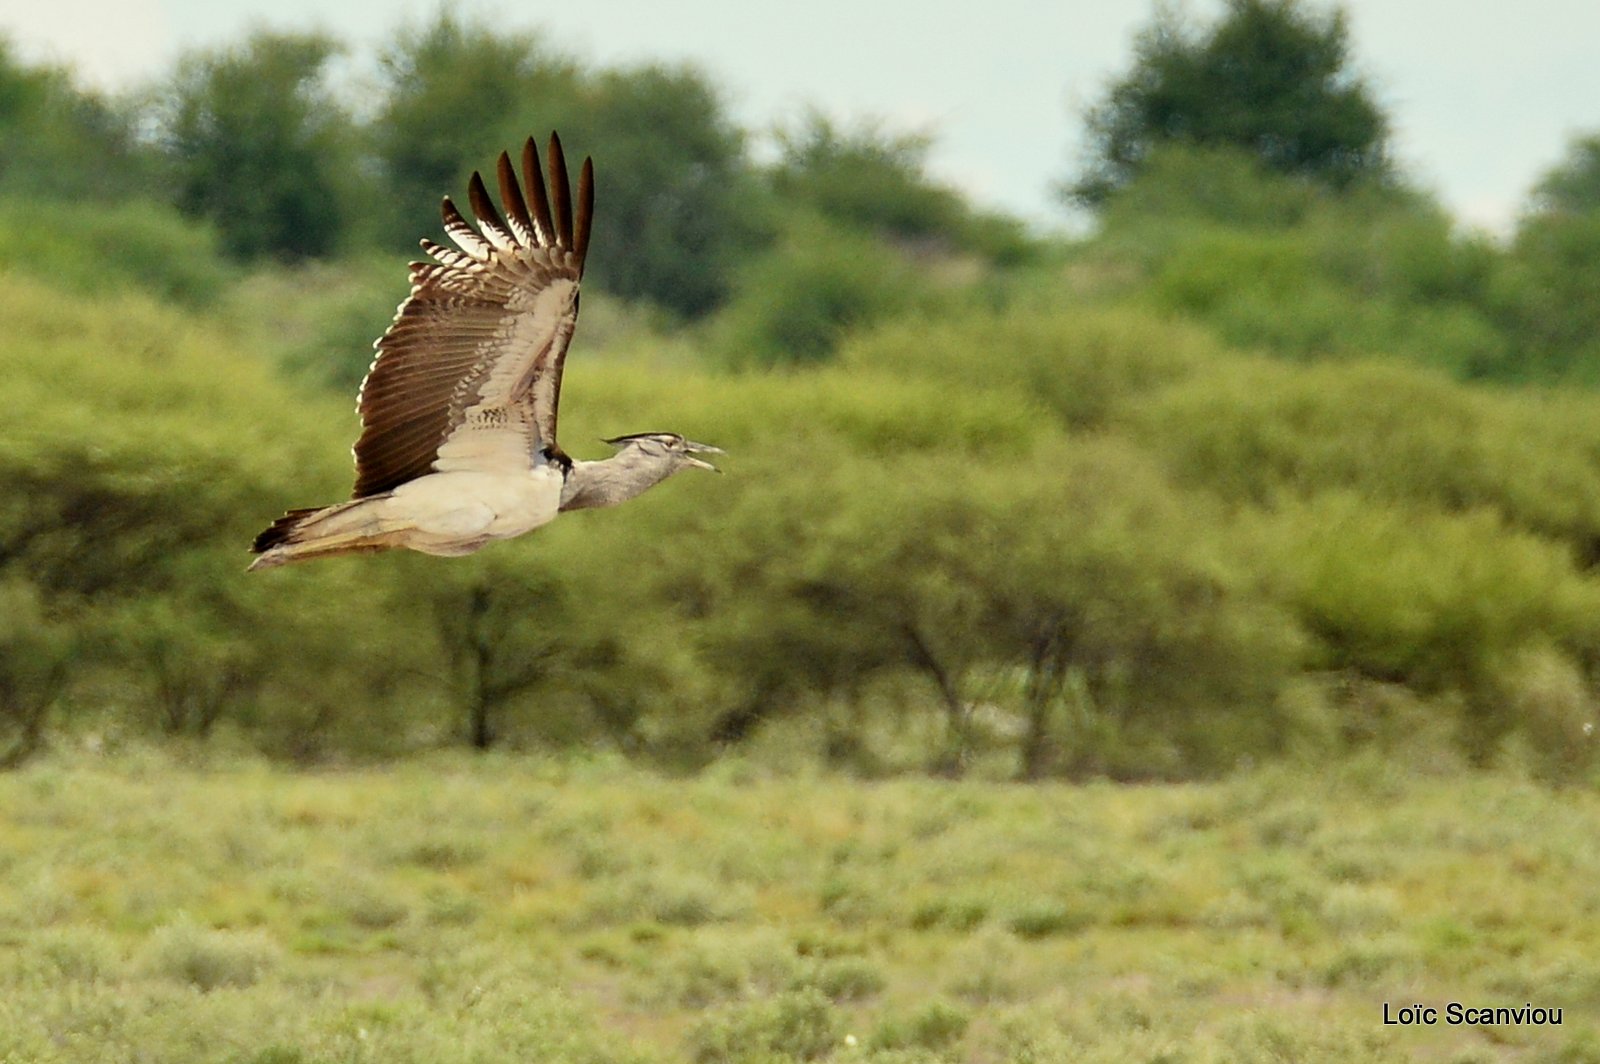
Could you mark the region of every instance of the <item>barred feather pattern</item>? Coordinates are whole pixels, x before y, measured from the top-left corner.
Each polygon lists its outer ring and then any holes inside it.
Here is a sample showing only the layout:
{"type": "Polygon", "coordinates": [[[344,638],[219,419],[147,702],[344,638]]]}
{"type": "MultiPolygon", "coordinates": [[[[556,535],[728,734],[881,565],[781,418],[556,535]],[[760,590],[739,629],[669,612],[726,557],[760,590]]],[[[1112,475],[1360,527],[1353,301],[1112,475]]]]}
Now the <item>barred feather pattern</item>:
{"type": "Polygon", "coordinates": [[[550,183],[548,194],[531,137],[523,150],[523,184],[505,152],[496,166],[503,216],[476,172],[467,186],[475,226],[446,197],[441,208],[445,232],[454,248],[424,239],[421,246],[431,261],[410,264],[411,289],[382,338],[358,398],[363,429],[354,447],[357,470],[354,498],[373,496],[443,468],[511,471],[561,453],[555,436],[562,367],[575,325],[593,207],[592,164],[585,159],[574,199],[559,140],[552,134],[547,153],[550,183]]]}

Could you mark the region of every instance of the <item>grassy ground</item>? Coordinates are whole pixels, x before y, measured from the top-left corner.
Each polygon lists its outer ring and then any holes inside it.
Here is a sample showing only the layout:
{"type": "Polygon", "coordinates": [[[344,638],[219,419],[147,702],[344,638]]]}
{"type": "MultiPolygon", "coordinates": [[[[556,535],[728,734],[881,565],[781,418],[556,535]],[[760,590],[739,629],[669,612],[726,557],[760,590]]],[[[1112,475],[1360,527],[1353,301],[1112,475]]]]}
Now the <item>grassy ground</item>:
{"type": "Polygon", "coordinates": [[[156,756],[117,762],[46,763],[0,779],[0,1061],[212,1062],[701,1061],[1600,1061],[1600,796],[1495,777],[1413,778],[1373,761],[1312,776],[1267,770],[1212,785],[1125,788],[771,778],[735,765],[686,781],[617,766],[439,758],[383,769],[300,775],[247,764],[184,768],[156,756]],[[1563,1008],[1561,1027],[1385,1027],[1382,1007],[1454,1002],[1563,1008]]]}

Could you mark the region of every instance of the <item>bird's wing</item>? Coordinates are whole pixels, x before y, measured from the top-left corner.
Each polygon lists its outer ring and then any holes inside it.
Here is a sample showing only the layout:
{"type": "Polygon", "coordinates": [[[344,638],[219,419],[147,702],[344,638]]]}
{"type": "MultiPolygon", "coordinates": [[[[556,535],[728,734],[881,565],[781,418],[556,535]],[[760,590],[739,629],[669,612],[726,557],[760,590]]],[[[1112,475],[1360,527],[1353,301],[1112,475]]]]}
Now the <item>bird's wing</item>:
{"type": "Polygon", "coordinates": [[[585,158],[574,203],[560,141],[552,133],[548,150],[550,187],[547,193],[533,139],[527,141],[521,158],[526,194],[506,153],[499,155],[497,175],[505,217],[496,209],[478,172],[471,176],[468,198],[478,226],[469,225],[447,196],[441,205],[445,229],[456,248],[421,241],[432,261],[410,265],[411,290],[382,338],[357,400],[363,428],[354,448],[357,470],[354,498],[375,495],[439,469],[502,471],[527,468],[539,452],[556,453],[556,422],[562,367],[578,312],[578,291],[589,239],[593,201],[592,165],[585,158]]]}

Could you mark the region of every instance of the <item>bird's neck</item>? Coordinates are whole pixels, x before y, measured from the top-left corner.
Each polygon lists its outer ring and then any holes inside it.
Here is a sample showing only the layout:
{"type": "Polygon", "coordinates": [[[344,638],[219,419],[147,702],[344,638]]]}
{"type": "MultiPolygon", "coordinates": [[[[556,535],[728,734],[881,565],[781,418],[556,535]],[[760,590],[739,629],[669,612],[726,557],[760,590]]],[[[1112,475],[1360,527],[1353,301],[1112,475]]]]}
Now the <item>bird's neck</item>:
{"type": "Polygon", "coordinates": [[[658,459],[626,451],[607,459],[598,461],[574,460],[565,477],[560,509],[564,511],[615,505],[639,495],[670,475],[672,467],[658,459]]]}

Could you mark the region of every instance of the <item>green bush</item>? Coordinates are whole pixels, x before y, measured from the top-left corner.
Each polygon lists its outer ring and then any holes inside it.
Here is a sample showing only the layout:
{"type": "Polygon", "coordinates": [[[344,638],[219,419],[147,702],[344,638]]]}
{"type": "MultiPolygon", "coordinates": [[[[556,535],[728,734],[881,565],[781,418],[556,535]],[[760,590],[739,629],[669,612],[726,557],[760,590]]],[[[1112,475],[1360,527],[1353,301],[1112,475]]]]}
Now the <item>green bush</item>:
{"type": "Polygon", "coordinates": [[[765,368],[827,361],[848,332],[924,304],[931,297],[910,262],[896,251],[870,238],[810,221],[800,224],[771,251],[743,266],[734,294],[714,325],[713,342],[722,363],[735,368],[765,368]]]}
{"type": "Polygon", "coordinates": [[[965,1007],[937,998],[927,1002],[904,1018],[888,1018],[880,1022],[872,1038],[872,1046],[879,1048],[915,1048],[946,1051],[964,1035],[972,1017],[965,1007]]]}
{"type": "Polygon", "coordinates": [[[259,933],[222,931],[201,928],[189,923],[176,923],[161,928],[153,933],[146,947],[145,966],[153,972],[206,992],[226,987],[247,987],[256,983],[279,963],[281,950],[270,939],[259,933]]]}
{"type": "Polygon", "coordinates": [[[827,1056],[841,1043],[841,1019],[821,991],[809,988],[785,992],[765,1000],[727,1007],[704,1017],[689,1033],[690,1057],[699,1064],[754,1064],[784,1060],[816,1060],[827,1056]]]}
{"type": "Polygon", "coordinates": [[[81,297],[101,299],[120,291],[138,291],[191,308],[203,308],[217,302],[237,272],[222,256],[215,232],[208,226],[184,218],[174,209],[151,201],[139,200],[62,208],[30,200],[0,199],[0,269],[36,279],[81,297]],[[49,255],[40,252],[43,240],[48,240],[49,255]],[[48,227],[41,227],[41,213],[48,219],[48,227]]]}
{"type": "Polygon", "coordinates": [[[1281,497],[1344,489],[1372,498],[1450,510],[1482,508],[1496,511],[1508,524],[1566,541],[1578,557],[1591,558],[1600,547],[1600,440],[1595,401],[1586,397],[1496,393],[1463,388],[1441,377],[1387,363],[1369,362],[1337,367],[1290,368],[1261,362],[1231,364],[1153,397],[1129,414],[1129,427],[1183,479],[1234,500],[1268,503],[1281,497]]]}
{"type": "Polygon", "coordinates": [[[1144,161],[1139,174],[1107,199],[1100,219],[1105,236],[1128,249],[1161,249],[1165,242],[1196,223],[1263,231],[1301,223],[1326,194],[1306,180],[1271,171],[1252,155],[1229,148],[1169,143],[1155,146],[1144,161]]]}
{"type": "Polygon", "coordinates": [[[1018,310],[1001,313],[973,312],[924,320],[906,318],[854,335],[841,350],[840,361],[853,370],[892,374],[901,379],[928,379],[960,390],[963,397],[993,391],[1014,394],[1022,404],[1040,404],[1074,428],[1102,428],[1121,407],[1164,387],[1210,371],[1237,358],[1202,329],[1164,319],[1131,307],[1018,310]]]}
{"type": "Polygon", "coordinates": [[[1516,357],[1508,363],[1506,376],[1515,381],[1570,382],[1591,387],[1600,382],[1600,314],[1595,293],[1600,290],[1600,209],[1581,213],[1535,214],[1524,222],[1496,280],[1492,304],[1500,321],[1517,342],[1516,357]]]}
{"type": "MultiPolygon", "coordinates": [[[[1504,694],[1508,683],[1528,693],[1524,712],[1543,716],[1536,673],[1518,684],[1511,678],[1529,665],[1526,655],[1551,646],[1579,661],[1600,662],[1600,583],[1575,573],[1565,549],[1532,535],[1508,530],[1496,516],[1481,510],[1455,514],[1398,505],[1381,505],[1348,493],[1330,493],[1284,506],[1263,520],[1260,543],[1265,563],[1277,571],[1285,599],[1315,639],[1325,668],[1348,670],[1371,679],[1402,683],[1421,692],[1455,691],[1465,698],[1458,726],[1461,745],[1474,759],[1486,760],[1507,733],[1531,727],[1537,732],[1550,726],[1538,719],[1519,720],[1504,694]]],[[[1573,709],[1556,710],[1557,719],[1572,720],[1573,709]]]]}
{"type": "Polygon", "coordinates": [[[778,131],[781,158],[767,174],[775,192],[783,199],[806,205],[846,230],[871,232],[910,245],[920,244],[932,249],[975,252],[1000,263],[1016,263],[1029,257],[1033,249],[1020,222],[1007,216],[978,213],[957,191],[934,182],[926,173],[926,156],[932,142],[927,136],[889,132],[869,121],[844,129],[822,113],[812,109],[795,129],[778,131]]]}
{"type": "Polygon", "coordinates": [[[252,348],[274,358],[289,374],[329,388],[343,399],[354,396],[374,357],[373,345],[389,325],[407,290],[404,260],[398,257],[376,256],[359,260],[345,259],[337,264],[310,262],[296,266],[263,266],[245,276],[230,292],[222,313],[249,339],[252,348]],[[293,314],[284,314],[286,305],[296,308],[293,314]]]}
{"type": "MultiPolygon", "coordinates": [[[[1155,269],[1151,291],[1160,305],[1210,322],[1229,343],[1299,360],[1389,355],[1445,370],[1458,377],[1508,376],[1508,341],[1476,302],[1432,294],[1441,267],[1417,254],[1410,230],[1398,226],[1399,248],[1387,246],[1397,238],[1380,226],[1372,226],[1368,240],[1352,239],[1348,230],[1324,236],[1316,229],[1295,229],[1267,234],[1233,230],[1198,236],[1179,247],[1155,269]],[[1348,256],[1345,241],[1370,249],[1372,257],[1398,259],[1375,268],[1368,259],[1348,256]],[[1384,266],[1399,279],[1381,276],[1384,266]]],[[[1447,232],[1442,232],[1435,255],[1449,255],[1447,232]]]]}
{"type": "MultiPolygon", "coordinates": [[[[1130,265],[1140,280],[1122,286],[1125,292],[1205,322],[1229,343],[1296,360],[1390,356],[1446,370],[1459,378],[1533,379],[1528,367],[1530,330],[1518,324],[1512,306],[1528,304],[1521,281],[1506,271],[1503,252],[1482,235],[1461,232],[1446,211],[1419,193],[1391,186],[1360,186],[1335,194],[1296,178],[1269,174],[1257,163],[1233,152],[1169,146],[1153,153],[1142,173],[1111,199],[1100,231],[1084,250],[1091,259],[1130,265]]],[[[1576,307],[1567,288],[1557,299],[1576,307]]]]}
{"type": "MultiPolygon", "coordinates": [[[[251,536],[287,504],[336,499],[347,484],[338,403],[307,418],[307,401],[271,379],[269,366],[232,355],[222,333],[198,329],[170,310],[133,295],[88,305],[19,280],[0,299],[17,331],[0,338],[0,362],[10,383],[1,405],[10,428],[0,434],[0,479],[10,503],[0,507],[4,575],[35,587],[43,611],[77,636],[71,679],[81,689],[120,675],[112,700],[131,721],[175,734],[207,734],[223,716],[259,732],[267,744],[298,755],[325,739],[335,720],[393,741],[385,717],[397,678],[380,612],[385,586],[336,567],[267,582],[241,579],[251,536]]],[[[104,701],[85,688],[83,701],[104,701]]]]}

